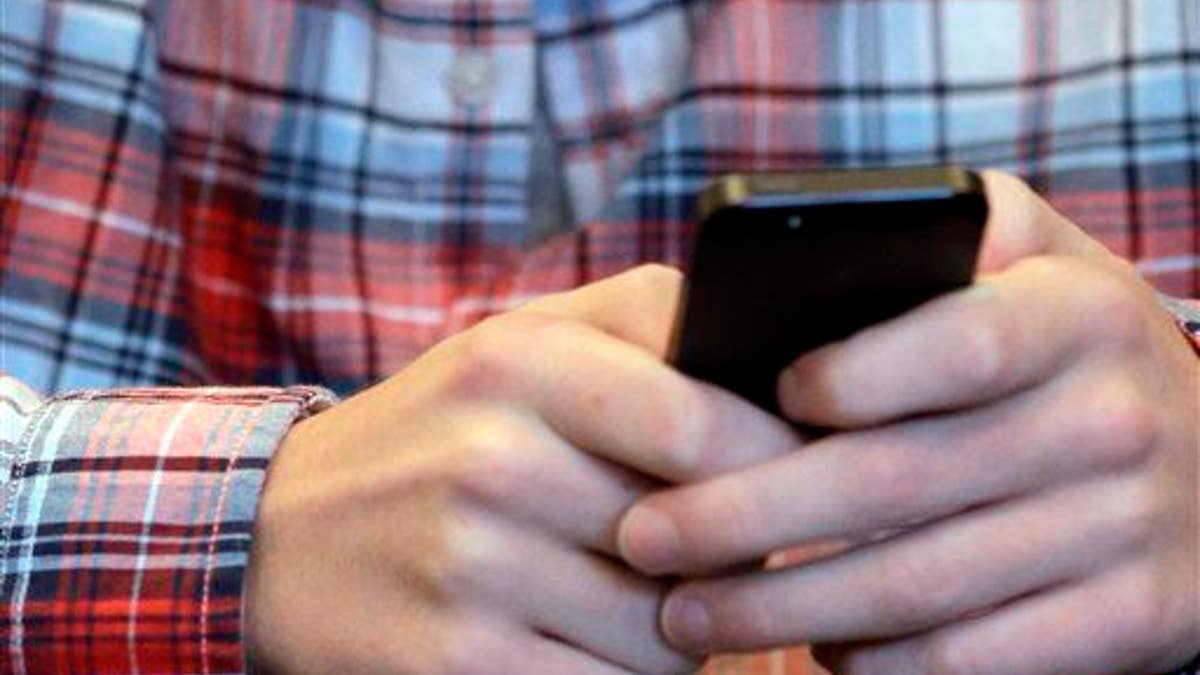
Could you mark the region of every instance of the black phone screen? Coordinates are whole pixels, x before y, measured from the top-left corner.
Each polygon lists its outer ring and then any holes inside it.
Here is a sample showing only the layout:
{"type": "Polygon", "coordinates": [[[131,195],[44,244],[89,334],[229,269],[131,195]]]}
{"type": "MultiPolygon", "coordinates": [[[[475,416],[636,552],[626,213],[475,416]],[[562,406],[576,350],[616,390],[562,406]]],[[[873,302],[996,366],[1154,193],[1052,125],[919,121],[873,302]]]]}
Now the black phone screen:
{"type": "Polygon", "coordinates": [[[769,410],[776,411],[776,379],[783,368],[806,351],[902,313],[942,293],[968,285],[972,280],[987,210],[981,180],[971,172],[951,167],[763,176],[732,176],[714,185],[701,196],[703,218],[698,229],[673,339],[670,361],[687,374],[718,384],[769,410]]]}

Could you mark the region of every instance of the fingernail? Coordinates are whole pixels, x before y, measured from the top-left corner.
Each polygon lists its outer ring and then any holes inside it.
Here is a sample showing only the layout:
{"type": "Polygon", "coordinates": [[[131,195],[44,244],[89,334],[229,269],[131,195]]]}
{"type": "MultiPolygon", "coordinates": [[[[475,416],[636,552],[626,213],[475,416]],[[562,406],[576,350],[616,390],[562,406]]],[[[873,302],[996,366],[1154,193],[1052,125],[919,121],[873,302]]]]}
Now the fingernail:
{"type": "Polygon", "coordinates": [[[634,506],[625,516],[619,528],[618,537],[618,547],[623,558],[638,569],[651,574],[659,574],[672,571],[677,563],[680,550],[680,540],[678,531],[670,518],[655,509],[644,506],[634,506]]]}
{"type": "Polygon", "coordinates": [[[662,612],[662,629],[669,643],[680,649],[694,652],[703,650],[710,642],[712,629],[710,616],[705,604],[698,600],[684,595],[670,595],[664,604],[662,612]]]}

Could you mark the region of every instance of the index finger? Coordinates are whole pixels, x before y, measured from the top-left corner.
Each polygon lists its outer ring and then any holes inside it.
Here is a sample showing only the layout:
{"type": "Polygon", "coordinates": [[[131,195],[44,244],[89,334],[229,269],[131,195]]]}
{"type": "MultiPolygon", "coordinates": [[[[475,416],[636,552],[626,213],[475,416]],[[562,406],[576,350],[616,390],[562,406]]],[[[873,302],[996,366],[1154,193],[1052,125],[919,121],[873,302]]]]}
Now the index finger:
{"type": "Polygon", "coordinates": [[[521,398],[566,439],[581,449],[671,483],[686,483],[749,466],[797,449],[803,441],[790,425],[733,394],[715,386],[685,376],[645,351],[584,324],[568,321],[534,329],[542,332],[538,356],[521,364],[521,398]]]}
{"type": "Polygon", "coordinates": [[[747,466],[796,448],[801,439],[788,424],[728,392],[683,375],[662,361],[681,279],[679,273],[663,266],[646,266],[578,289],[538,300],[513,313],[489,321],[454,341],[459,353],[460,390],[472,396],[500,400],[542,418],[565,441],[585,452],[664,481],[686,482],[747,466]]]}

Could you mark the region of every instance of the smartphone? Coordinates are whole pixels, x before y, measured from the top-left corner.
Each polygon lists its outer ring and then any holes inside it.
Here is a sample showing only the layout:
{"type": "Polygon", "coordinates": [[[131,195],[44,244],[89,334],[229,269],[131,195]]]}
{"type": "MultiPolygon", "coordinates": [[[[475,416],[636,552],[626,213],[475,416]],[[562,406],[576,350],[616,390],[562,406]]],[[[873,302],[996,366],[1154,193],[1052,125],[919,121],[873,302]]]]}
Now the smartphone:
{"type": "Polygon", "coordinates": [[[676,319],[669,358],[680,371],[728,389],[766,409],[777,413],[776,382],[781,371],[804,352],[900,314],[936,296],[971,284],[988,208],[982,181],[974,172],[956,167],[911,168],[777,174],[729,175],[714,182],[699,194],[699,224],[687,271],[687,281],[676,319]]]}

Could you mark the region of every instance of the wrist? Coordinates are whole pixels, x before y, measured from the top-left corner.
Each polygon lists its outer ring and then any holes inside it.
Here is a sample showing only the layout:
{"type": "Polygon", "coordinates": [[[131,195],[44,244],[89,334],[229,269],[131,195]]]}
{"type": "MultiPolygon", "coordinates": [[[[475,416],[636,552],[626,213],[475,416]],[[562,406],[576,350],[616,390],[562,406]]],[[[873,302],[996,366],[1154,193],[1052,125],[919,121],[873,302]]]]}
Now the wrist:
{"type": "Polygon", "coordinates": [[[330,400],[298,417],[281,437],[266,469],[255,516],[243,582],[241,616],[244,672],[261,674],[274,672],[272,653],[279,652],[271,643],[272,636],[278,633],[271,625],[272,611],[264,608],[263,596],[273,574],[277,569],[274,540],[281,513],[287,510],[279,504],[286,501],[290,486],[294,484],[290,477],[296,473],[296,460],[305,454],[302,446],[306,445],[306,430],[311,426],[312,416],[333,404],[330,400]]]}

